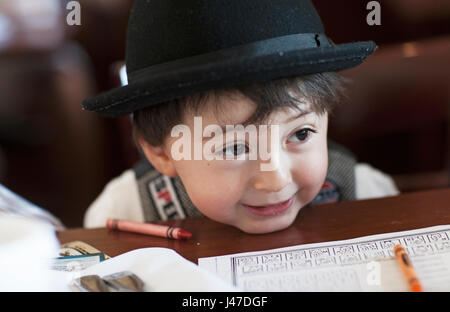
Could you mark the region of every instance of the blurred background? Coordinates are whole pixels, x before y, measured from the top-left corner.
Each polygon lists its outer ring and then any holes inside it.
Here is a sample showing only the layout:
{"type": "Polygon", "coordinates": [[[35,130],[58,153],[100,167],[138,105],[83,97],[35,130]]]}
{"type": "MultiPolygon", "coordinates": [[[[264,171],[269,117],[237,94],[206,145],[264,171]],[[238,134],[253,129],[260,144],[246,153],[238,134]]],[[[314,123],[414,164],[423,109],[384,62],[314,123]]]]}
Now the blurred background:
{"type": "MultiPolygon", "coordinates": [[[[68,0],[0,0],[0,183],[57,216],[67,227],[81,227],[84,213],[89,205],[99,194],[107,182],[132,166],[138,159],[138,154],[132,142],[128,116],[117,119],[102,118],[81,109],[81,101],[85,98],[120,85],[118,72],[124,61],[127,22],[132,0],[79,0],[81,7],[81,25],[69,26],[66,21],[68,0]]],[[[381,12],[381,25],[369,26],[366,21],[368,1],[358,0],[329,1],[325,0],[312,0],[322,18],[327,34],[336,43],[366,40],[374,40],[380,48],[362,65],[341,73],[353,81],[348,102],[338,108],[330,122],[329,136],[355,153],[360,162],[367,162],[393,176],[402,192],[450,187],[450,0],[380,0],[381,12]]]]}

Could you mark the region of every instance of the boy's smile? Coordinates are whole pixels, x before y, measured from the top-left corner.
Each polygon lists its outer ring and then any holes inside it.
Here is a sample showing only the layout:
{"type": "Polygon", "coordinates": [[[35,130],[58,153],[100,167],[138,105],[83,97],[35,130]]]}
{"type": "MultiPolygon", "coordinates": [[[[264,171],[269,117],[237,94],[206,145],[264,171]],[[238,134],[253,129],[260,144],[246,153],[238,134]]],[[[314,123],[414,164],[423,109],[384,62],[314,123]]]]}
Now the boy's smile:
{"type": "MultiPolygon", "coordinates": [[[[166,159],[164,166],[166,175],[179,175],[192,202],[202,213],[213,220],[235,226],[248,233],[268,233],[286,228],[294,221],[300,209],[307,204],[318,194],[325,180],[328,165],[327,142],[327,114],[318,114],[307,110],[309,105],[304,105],[305,114],[299,116],[299,111],[289,108],[275,111],[269,116],[268,125],[278,125],[279,132],[276,138],[269,135],[267,144],[278,151],[272,159],[264,160],[259,159],[251,160],[248,156],[249,145],[248,134],[243,141],[221,137],[217,148],[214,153],[232,154],[235,159],[225,159],[220,160],[204,157],[200,160],[172,159],[171,148],[178,138],[168,137],[163,148],[166,159]],[[261,164],[273,162],[274,170],[261,170],[261,164]]],[[[256,108],[256,104],[241,94],[232,98],[220,98],[220,107],[226,107],[226,111],[219,114],[213,109],[208,109],[202,112],[202,124],[204,128],[211,125],[237,125],[249,118],[256,108]]],[[[193,131],[195,114],[186,113],[182,122],[193,131]]],[[[143,149],[147,156],[151,153],[144,144],[143,149]]],[[[193,145],[194,138],[190,137],[193,145]]]]}
{"type": "Polygon", "coordinates": [[[241,205],[249,210],[248,211],[258,216],[272,216],[283,213],[284,212],[290,208],[295,200],[295,195],[291,196],[288,200],[279,202],[279,203],[269,204],[257,205],[258,206],[243,204],[241,205]]]}

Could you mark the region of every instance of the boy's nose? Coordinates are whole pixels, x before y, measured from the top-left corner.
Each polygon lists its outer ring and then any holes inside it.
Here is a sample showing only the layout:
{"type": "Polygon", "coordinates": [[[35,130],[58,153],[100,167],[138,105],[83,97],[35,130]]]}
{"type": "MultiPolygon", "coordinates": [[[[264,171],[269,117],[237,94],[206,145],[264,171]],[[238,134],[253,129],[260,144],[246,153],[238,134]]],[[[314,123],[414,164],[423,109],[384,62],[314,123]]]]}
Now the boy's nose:
{"type": "Polygon", "coordinates": [[[289,171],[285,168],[278,166],[275,170],[267,171],[260,171],[254,179],[253,184],[254,189],[257,190],[275,192],[281,191],[281,190],[292,182],[292,177],[289,171]]]}

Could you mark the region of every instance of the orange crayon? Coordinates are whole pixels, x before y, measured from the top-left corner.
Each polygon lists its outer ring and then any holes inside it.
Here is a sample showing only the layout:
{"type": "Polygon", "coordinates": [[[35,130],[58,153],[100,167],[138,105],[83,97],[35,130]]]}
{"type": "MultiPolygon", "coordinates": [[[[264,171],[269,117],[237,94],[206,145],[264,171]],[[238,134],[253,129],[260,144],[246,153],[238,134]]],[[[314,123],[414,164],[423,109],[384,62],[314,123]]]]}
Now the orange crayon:
{"type": "Polygon", "coordinates": [[[402,272],[406,279],[411,291],[416,292],[421,292],[423,289],[416,272],[405,249],[401,244],[397,244],[394,248],[394,253],[397,260],[401,268],[402,272]]]}
{"type": "Polygon", "coordinates": [[[170,238],[179,239],[185,239],[189,238],[193,235],[187,231],[177,227],[173,227],[162,225],[153,224],[147,223],[142,223],[125,220],[112,219],[108,219],[106,225],[108,229],[124,231],[143,234],[170,238]]]}

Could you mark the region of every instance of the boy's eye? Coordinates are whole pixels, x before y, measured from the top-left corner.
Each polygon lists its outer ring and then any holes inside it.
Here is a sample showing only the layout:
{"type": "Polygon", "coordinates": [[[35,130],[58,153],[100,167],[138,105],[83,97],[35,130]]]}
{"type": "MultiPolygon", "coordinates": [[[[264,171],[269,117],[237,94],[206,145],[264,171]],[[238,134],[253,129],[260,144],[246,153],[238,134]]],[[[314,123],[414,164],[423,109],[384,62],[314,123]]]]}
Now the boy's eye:
{"type": "Polygon", "coordinates": [[[244,144],[235,144],[223,148],[222,153],[225,155],[234,156],[238,156],[246,152],[248,152],[248,149],[246,145],[244,144]]]}
{"type": "Polygon", "coordinates": [[[295,142],[300,142],[304,141],[310,136],[310,132],[316,133],[316,131],[312,129],[308,128],[304,128],[297,131],[293,134],[291,136],[288,140],[288,141],[295,142]]]}

